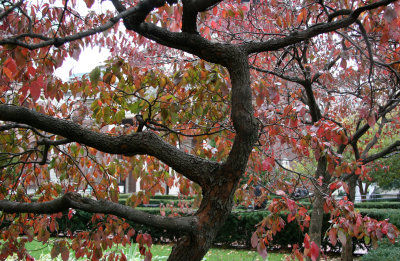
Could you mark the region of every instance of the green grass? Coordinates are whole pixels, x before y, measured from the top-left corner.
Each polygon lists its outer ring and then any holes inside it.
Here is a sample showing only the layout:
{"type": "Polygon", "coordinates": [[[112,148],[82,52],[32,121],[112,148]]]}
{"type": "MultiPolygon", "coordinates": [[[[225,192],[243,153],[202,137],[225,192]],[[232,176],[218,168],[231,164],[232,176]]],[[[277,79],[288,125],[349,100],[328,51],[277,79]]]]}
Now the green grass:
{"type": "MultiPolygon", "coordinates": [[[[262,259],[256,251],[246,250],[220,249],[218,248],[210,249],[203,260],[206,261],[223,261],[227,260],[232,261],[261,261],[262,259]]],[[[26,244],[26,248],[30,253],[36,260],[52,260],[48,258],[43,257],[47,255],[49,257],[50,252],[52,247],[51,244],[44,245],[40,242],[34,241],[26,244]]],[[[162,261],[166,260],[170,253],[172,248],[170,245],[153,245],[151,249],[153,256],[153,261],[162,261]]],[[[136,245],[132,244],[134,245],[125,247],[120,246],[118,249],[123,249],[125,254],[129,257],[128,260],[140,260],[134,258],[138,256],[136,245]]],[[[284,254],[270,253],[267,260],[272,261],[280,261],[284,258],[284,254]]],[[[74,260],[72,253],[70,256],[70,260],[74,260]]],[[[112,248],[114,249],[110,251],[115,251],[117,248],[112,248]]],[[[80,260],[86,260],[85,258],[80,260]]],[[[109,252],[110,250],[105,251],[109,252]]]]}

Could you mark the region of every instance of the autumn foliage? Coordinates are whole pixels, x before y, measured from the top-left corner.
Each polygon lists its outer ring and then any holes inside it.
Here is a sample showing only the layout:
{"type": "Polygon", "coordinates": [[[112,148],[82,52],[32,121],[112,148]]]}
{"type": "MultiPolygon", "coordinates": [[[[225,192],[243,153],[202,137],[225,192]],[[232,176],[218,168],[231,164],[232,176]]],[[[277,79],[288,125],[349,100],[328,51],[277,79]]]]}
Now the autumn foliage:
{"type": "MultiPolygon", "coordinates": [[[[151,235],[133,230],[126,220],[170,230],[182,235],[175,243],[169,260],[202,260],[232,209],[240,204],[247,207],[274,195],[268,207],[271,214],[260,221],[251,239],[252,246],[265,258],[269,241],[286,225],[277,213],[288,212],[288,222],[296,222],[305,234],[304,245],[294,246],[291,258],[316,260],[321,255],[320,246],[321,237],[328,236],[334,246],[340,241],[344,246],[354,237],[375,243],[385,236],[393,241],[400,232],[386,220],[380,221],[361,216],[353,206],[356,185],[369,179],[368,171],[374,160],[391,155],[399,149],[399,116],[400,2],[393,0],[369,1],[268,1],[204,0],[72,1],[3,1],[0,5],[0,181],[1,259],[17,253],[18,258],[31,259],[23,244],[34,239],[47,243],[51,234],[58,236],[51,252],[52,259],[60,254],[64,261],[69,258],[69,249],[73,249],[76,256],[98,261],[112,245],[138,242],[141,255],[151,260],[151,235]],[[171,216],[147,214],[135,208],[157,193],[165,194],[174,185],[182,196],[195,196],[197,203],[194,215],[180,216],[178,212],[171,216]],[[105,64],[78,78],[63,81],[53,74],[69,57],[78,60],[82,50],[93,46],[109,49],[111,55],[105,64]],[[61,215],[73,216],[77,208],[91,213],[95,230],[60,235],[56,218],[61,215]],[[132,175],[140,183],[141,191],[131,196],[126,206],[119,204],[119,182],[132,175]],[[321,215],[330,212],[332,225],[327,236],[320,233],[321,215]],[[307,190],[312,212],[294,196],[298,188],[307,190]],[[342,188],[348,196],[337,202],[334,192],[342,188]],[[261,195],[255,198],[255,186],[261,186],[261,195]],[[121,124],[129,116],[134,124],[121,124]],[[390,137],[391,142],[382,142],[382,137],[390,137]]],[[[123,252],[108,254],[108,260],[126,260],[123,252]]]]}

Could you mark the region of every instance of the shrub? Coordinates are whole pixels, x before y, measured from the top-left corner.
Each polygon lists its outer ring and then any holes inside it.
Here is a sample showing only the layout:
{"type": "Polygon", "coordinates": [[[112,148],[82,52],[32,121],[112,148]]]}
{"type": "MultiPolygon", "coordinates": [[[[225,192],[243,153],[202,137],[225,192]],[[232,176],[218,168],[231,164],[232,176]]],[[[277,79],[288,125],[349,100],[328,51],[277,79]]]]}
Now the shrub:
{"type": "Polygon", "coordinates": [[[398,260],[400,256],[400,244],[399,240],[400,239],[396,240],[395,244],[390,243],[387,239],[384,239],[378,243],[378,248],[370,251],[365,255],[363,256],[361,260],[364,261],[377,261],[375,260],[384,261],[391,261],[398,260]]]}
{"type": "Polygon", "coordinates": [[[381,209],[376,209],[368,208],[366,209],[358,209],[363,216],[367,215],[372,218],[379,220],[389,219],[389,222],[396,226],[396,227],[400,228],[400,211],[397,209],[385,209],[384,211],[381,209]]]}
{"type": "Polygon", "coordinates": [[[355,208],[360,208],[367,209],[365,208],[383,209],[400,209],[400,202],[388,202],[390,201],[382,202],[372,201],[368,202],[354,203],[355,208]]]}

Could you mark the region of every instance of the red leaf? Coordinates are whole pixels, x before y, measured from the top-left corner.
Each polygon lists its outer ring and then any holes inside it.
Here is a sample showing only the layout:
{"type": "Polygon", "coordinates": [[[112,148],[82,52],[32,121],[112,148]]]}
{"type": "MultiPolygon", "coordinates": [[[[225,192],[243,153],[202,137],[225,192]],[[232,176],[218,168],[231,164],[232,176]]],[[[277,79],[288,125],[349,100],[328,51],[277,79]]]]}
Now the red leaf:
{"type": "Polygon", "coordinates": [[[301,11],[297,18],[297,23],[300,24],[304,18],[304,17],[306,14],[304,11],[307,9],[303,9],[302,12],[301,11]]]}
{"type": "Polygon", "coordinates": [[[319,255],[319,249],[318,245],[314,242],[311,242],[311,259],[314,261],[318,259],[319,255]]]}
{"type": "Polygon", "coordinates": [[[148,247],[150,248],[152,244],[152,239],[150,234],[144,233],[146,234],[143,234],[144,243],[147,244],[148,247]]]}
{"type": "Polygon", "coordinates": [[[36,69],[34,67],[30,66],[27,68],[28,75],[29,73],[31,76],[35,76],[36,72],[36,69]]]}
{"type": "Polygon", "coordinates": [[[94,2],[94,0],[85,0],[87,7],[87,8],[91,8],[94,2]]]}
{"type": "Polygon", "coordinates": [[[127,261],[127,259],[124,253],[121,251],[121,254],[120,261],[127,261]]]}
{"type": "Polygon", "coordinates": [[[44,87],[43,76],[41,76],[32,82],[31,83],[29,88],[30,92],[31,95],[34,100],[37,100],[40,96],[41,91],[44,87]]]}
{"type": "Polygon", "coordinates": [[[68,216],[69,221],[72,217],[73,213],[73,209],[69,209],[68,216]]]}
{"type": "Polygon", "coordinates": [[[251,238],[251,244],[254,249],[258,244],[259,239],[256,232],[254,232],[251,238]]]}
{"type": "Polygon", "coordinates": [[[128,237],[132,237],[135,233],[135,231],[132,227],[128,232],[127,235],[128,237]]]}
{"type": "Polygon", "coordinates": [[[59,252],[59,246],[58,244],[54,244],[51,250],[51,258],[54,259],[58,256],[59,252]]]}
{"type": "Polygon", "coordinates": [[[13,79],[13,75],[12,71],[8,68],[7,67],[3,67],[3,72],[7,77],[10,81],[11,80],[13,79]]]}
{"type": "Polygon", "coordinates": [[[338,236],[340,241],[342,244],[343,245],[347,244],[346,243],[346,237],[345,233],[341,230],[338,231],[338,236]]]}
{"type": "Polygon", "coordinates": [[[289,212],[287,219],[288,223],[289,223],[295,219],[295,216],[290,213],[289,212]]]}
{"type": "Polygon", "coordinates": [[[262,171],[272,171],[272,167],[274,166],[275,162],[274,163],[274,158],[268,157],[262,162],[262,171]]]}
{"type": "Polygon", "coordinates": [[[142,255],[146,254],[145,253],[146,248],[144,246],[140,246],[139,249],[140,254],[142,255]]]}
{"type": "Polygon", "coordinates": [[[69,253],[70,255],[68,248],[64,247],[63,251],[61,252],[61,256],[63,261],[68,261],[69,257],[69,253]]]}
{"type": "Polygon", "coordinates": [[[337,230],[336,228],[332,228],[329,232],[329,238],[333,246],[335,246],[337,243],[337,237],[336,232],[337,234],[337,230]]]}
{"type": "Polygon", "coordinates": [[[295,213],[296,211],[296,204],[294,200],[288,199],[286,201],[288,209],[290,212],[295,213]]]}
{"type": "Polygon", "coordinates": [[[144,261],[151,261],[152,259],[152,253],[149,251],[147,251],[145,256],[144,261]]]}
{"type": "Polygon", "coordinates": [[[311,248],[310,247],[310,238],[308,234],[306,234],[304,240],[304,247],[307,249],[311,248]]]}
{"type": "Polygon", "coordinates": [[[174,183],[174,179],[175,178],[172,177],[168,178],[167,183],[168,187],[172,187],[174,183]]]}
{"type": "Polygon", "coordinates": [[[260,106],[264,103],[264,100],[262,96],[260,95],[259,94],[256,98],[256,102],[257,106],[261,107],[260,106]]]}
{"type": "Polygon", "coordinates": [[[257,252],[260,254],[263,259],[266,259],[267,255],[267,252],[266,247],[263,242],[264,241],[260,241],[257,247],[257,252]]]}
{"type": "Polygon", "coordinates": [[[10,57],[8,57],[8,59],[4,62],[4,66],[8,68],[13,74],[16,74],[17,70],[17,65],[14,59],[10,57]]]}

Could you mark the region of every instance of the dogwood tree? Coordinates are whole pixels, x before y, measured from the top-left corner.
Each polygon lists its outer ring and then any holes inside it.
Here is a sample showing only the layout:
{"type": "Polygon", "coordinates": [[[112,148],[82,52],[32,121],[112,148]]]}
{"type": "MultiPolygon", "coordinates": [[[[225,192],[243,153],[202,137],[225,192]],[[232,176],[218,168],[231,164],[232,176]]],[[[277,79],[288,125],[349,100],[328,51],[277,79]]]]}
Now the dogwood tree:
{"type": "MultiPolygon", "coordinates": [[[[93,233],[81,232],[70,242],[60,238],[54,246],[52,254],[68,258],[68,248],[75,250],[75,257],[86,256],[97,261],[113,243],[127,243],[134,234],[125,220],[167,229],[180,235],[168,260],[201,260],[212,244],[214,238],[232,210],[234,194],[244,174],[265,172],[268,177],[274,163],[272,156],[261,152],[275,148],[265,140],[265,111],[285,119],[283,123],[273,121],[271,125],[287,124],[294,130],[299,127],[299,119],[288,106],[281,112],[264,105],[263,99],[279,105],[281,101],[280,90],[286,90],[288,103],[299,98],[290,86],[274,84],[272,77],[266,87],[253,67],[274,62],[280,57],[286,62],[287,50],[296,50],[297,45],[318,38],[320,43],[312,47],[323,50],[331,48],[325,40],[345,33],[347,42],[359,41],[360,36],[354,27],[361,26],[368,34],[380,36],[379,40],[392,55],[387,66],[395,71],[398,34],[397,29],[399,4],[395,0],[367,1],[307,1],[243,3],[239,1],[198,0],[168,1],[158,0],[124,1],[112,0],[113,10],[92,10],[95,1],[3,1],[0,15],[1,75],[0,96],[1,144],[1,217],[11,223],[2,233],[3,241],[2,258],[16,252],[20,258],[28,257],[23,242],[36,238],[45,243],[57,228],[56,218],[63,210],[73,215],[72,208],[94,213],[92,221],[100,227],[93,233]],[[148,214],[134,208],[156,192],[164,192],[164,184],[170,187],[175,180],[170,176],[169,167],[178,173],[178,183],[182,194],[194,193],[201,194],[201,203],[193,216],[168,217],[148,214]],[[103,69],[97,68],[81,79],[64,82],[52,75],[68,56],[78,59],[82,48],[90,46],[109,48],[112,55],[103,69]],[[118,205],[118,178],[125,179],[128,174],[140,177],[144,191],[130,197],[131,206],[118,205]],[[127,111],[136,114],[134,126],[120,126],[127,111]],[[188,152],[180,149],[183,140],[190,136],[194,149],[188,152]],[[83,197],[76,192],[89,186],[93,189],[91,197],[83,197]],[[33,196],[40,198],[32,202],[33,196]]],[[[305,215],[280,188],[276,187],[273,192],[283,197],[269,208],[274,211],[285,209],[305,215]]],[[[318,245],[306,235],[304,254],[315,260],[319,254],[318,245]]],[[[261,230],[251,239],[261,255],[266,255],[265,238],[261,230]]],[[[151,252],[142,247],[152,245],[150,236],[139,234],[136,238],[147,258],[151,259],[151,252]]],[[[394,238],[395,228],[385,229],[377,226],[370,229],[394,238]]],[[[302,112],[310,115],[316,125],[320,118],[319,111],[306,108],[302,112]]],[[[272,234],[283,224],[279,219],[270,220],[272,234]]],[[[364,61],[342,56],[341,60],[361,65],[364,61]]],[[[279,137],[278,129],[270,128],[269,137],[279,137]]],[[[124,258],[124,253],[110,253],[108,258],[124,258]]],[[[327,156],[321,155],[323,166],[329,163],[327,156]]],[[[300,258],[300,252],[295,248],[295,255],[300,258]]],[[[310,72],[311,64],[303,70],[310,72]]],[[[336,94],[328,92],[328,99],[336,94]]],[[[318,145],[313,153],[321,151],[318,145]]]]}

